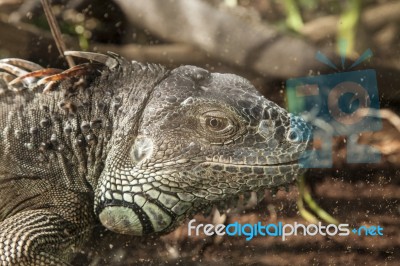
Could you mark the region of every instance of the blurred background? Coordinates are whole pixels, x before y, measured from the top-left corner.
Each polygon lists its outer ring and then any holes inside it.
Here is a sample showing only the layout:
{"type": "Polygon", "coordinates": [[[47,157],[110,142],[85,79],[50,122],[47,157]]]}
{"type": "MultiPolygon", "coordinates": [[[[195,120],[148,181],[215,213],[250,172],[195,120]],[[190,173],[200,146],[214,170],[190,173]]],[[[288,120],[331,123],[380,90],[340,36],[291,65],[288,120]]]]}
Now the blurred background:
{"type": "MultiPolygon", "coordinates": [[[[384,237],[296,236],[283,242],[280,238],[258,237],[246,242],[244,237],[188,237],[186,223],[168,235],[160,237],[137,238],[115,235],[98,227],[88,246],[79,251],[74,265],[131,265],[138,263],[149,265],[167,264],[188,265],[359,265],[400,265],[400,131],[400,1],[396,0],[282,0],[116,0],[112,1],[50,0],[68,49],[101,52],[112,51],[132,60],[159,63],[171,68],[188,64],[200,66],[215,72],[235,73],[248,79],[268,98],[287,108],[286,79],[345,71],[368,48],[374,55],[354,69],[376,69],[383,127],[381,131],[363,133],[359,139],[360,143],[372,145],[381,152],[382,158],[379,164],[346,164],[346,137],[336,137],[333,142],[333,169],[310,169],[305,176],[305,191],[310,193],[319,206],[339,221],[354,226],[380,225],[384,227],[384,237]],[[334,69],[314,59],[318,51],[324,53],[339,69],[334,69]],[[346,40],[346,51],[340,54],[341,40],[346,40]],[[347,59],[343,69],[340,55],[347,59]]],[[[44,66],[67,68],[64,58],[59,55],[39,0],[0,0],[0,58],[15,57],[31,60],[44,66]]],[[[208,223],[224,221],[228,223],[239,221],[243,223],[311,222],[306,213],[313,213],[316,219],[321,218],[305,204],[304,189],[293,184],[288,191],[279,190],[276,194],[266,191],[264,199],[257,205],[249,204],[230,209],[222,216],[214,209],[209,216],[197,215],[197,221],[208,223]]]]}

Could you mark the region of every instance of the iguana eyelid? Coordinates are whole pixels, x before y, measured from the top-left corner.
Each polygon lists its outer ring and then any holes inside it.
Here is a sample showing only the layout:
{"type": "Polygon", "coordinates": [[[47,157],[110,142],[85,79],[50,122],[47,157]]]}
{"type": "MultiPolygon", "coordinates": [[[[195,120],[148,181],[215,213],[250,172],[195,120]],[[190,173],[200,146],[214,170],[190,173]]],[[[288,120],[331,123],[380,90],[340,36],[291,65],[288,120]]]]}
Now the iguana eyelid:
{"type": "Polygon", "coordinates": [[[212,118],[223,119],[227,121],[228,122],[226,126],[223,128],[219,130],[212,130],[213,132],[218,133],[224,133],[233,128],[233,124],[231,120],[226,118],[222,118],[218,117],[208,116],[209,117],[204,117],[206,118],[202,121],[204,123],[204,127],[208,128],[207,127],[207,126],[205,122],[207,119],[207,118],[211,117],[212,118]]]}
{"type": "Polygon", "coordinates": [[[219,110],[208,110],[204,112],[200,115],[207,116],[211,116],[215,117],[226,118],[227,116],[228,115],[224,112],[219,110]]]}

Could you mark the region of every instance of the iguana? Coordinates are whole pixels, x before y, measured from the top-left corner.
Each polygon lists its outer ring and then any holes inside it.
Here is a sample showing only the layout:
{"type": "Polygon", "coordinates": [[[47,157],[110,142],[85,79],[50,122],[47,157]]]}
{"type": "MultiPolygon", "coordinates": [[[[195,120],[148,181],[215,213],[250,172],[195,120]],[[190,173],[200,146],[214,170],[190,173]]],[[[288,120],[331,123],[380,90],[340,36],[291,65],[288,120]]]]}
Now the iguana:
{"type": "Polygon", "coordinates": [[[195,66],[181,66],[170,71],[159,65],[130,62],[113,53],[103,54],[69,51],[68,54],[90,61],[64,71],[50,68],[45,69],[34,63],[19,59],[4,59],[0,60],[0,124],[0,265],[68,265],[74,249],[80,246],[99,222],[108,229],[117,233],[141,236],[167,233],[188,218],[211,204],[226,200],[242,192],[282,186],[293,181],[301,169],[299,159],[309,143],[311,128],[300,118],[292,115],[276,104],[266,99],[245,79],[237,75],[213,73],[195,66]]]}

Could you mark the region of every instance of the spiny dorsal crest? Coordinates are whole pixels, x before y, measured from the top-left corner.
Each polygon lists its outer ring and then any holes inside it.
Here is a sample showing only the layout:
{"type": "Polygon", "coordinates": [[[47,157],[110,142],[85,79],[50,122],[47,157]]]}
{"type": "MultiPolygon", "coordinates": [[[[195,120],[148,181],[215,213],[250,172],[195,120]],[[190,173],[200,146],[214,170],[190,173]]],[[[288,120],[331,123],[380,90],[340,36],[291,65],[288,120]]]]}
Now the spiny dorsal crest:
{"type": "Polygon", "coordinates": [[[71,90],[84,89],[87,82],[107,71],[109,75],[117,72],[118,75],[126,76],[131,74],[131,72],[136,73],[150,72],[155,73],[165,73],[166,69],[162,66],[157,64],[145,64],[134,61],[130,62],[117,54],[110,52],[103,54],[90,52],[74,51],[66,51],[64,55],[68,55],[89,60],[90,62],[80,64],[65,70],[54,68],[43,68],[42,66],[26,60],[15,58],[0,59],[0,95],[7,92],[22,93],[25,91],[37,91],[47,93],[58,89],[61,82],[66,81],[73,81],[69,87],[71,90]]]}

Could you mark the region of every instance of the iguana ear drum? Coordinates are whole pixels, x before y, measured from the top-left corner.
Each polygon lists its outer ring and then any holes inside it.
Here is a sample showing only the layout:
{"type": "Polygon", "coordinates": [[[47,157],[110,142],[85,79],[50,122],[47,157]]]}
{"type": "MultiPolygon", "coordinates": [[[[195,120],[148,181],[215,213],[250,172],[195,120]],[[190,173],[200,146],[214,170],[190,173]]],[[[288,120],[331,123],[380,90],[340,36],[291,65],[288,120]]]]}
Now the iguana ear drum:
{"type": "Polygon", "coordinates": [[[152,156],[153,150],[153,142],[150,138],[144,137],[138,137],[135,141],[130,154],[132,159],[135,163],[138,163],[145,159],[147,159],[152,156]]]}

